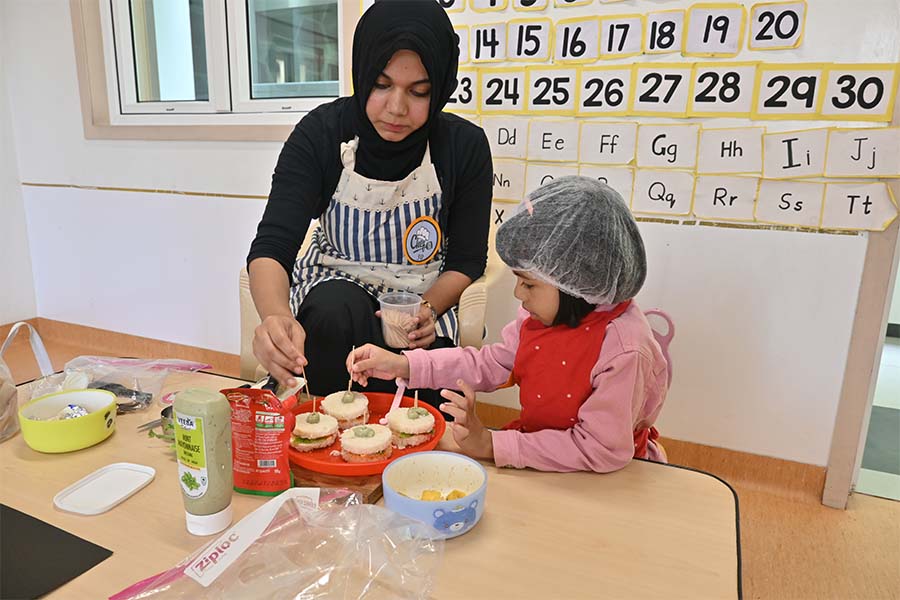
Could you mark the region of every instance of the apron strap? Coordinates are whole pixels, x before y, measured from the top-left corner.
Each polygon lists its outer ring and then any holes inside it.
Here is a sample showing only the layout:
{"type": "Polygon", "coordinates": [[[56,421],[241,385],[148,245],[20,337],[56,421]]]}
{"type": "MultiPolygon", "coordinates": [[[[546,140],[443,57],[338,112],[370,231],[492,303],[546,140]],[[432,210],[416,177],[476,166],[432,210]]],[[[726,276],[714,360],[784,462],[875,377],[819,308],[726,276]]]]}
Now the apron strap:
{"type": "Polygon", "coordinates": [[[348,142],[342,142],[340,146],[340,155],[343,167],[352,171],[354,170],[355,162],[355,156],[359,141],[359,137],[355,135],[354,139],[348,142]]]}

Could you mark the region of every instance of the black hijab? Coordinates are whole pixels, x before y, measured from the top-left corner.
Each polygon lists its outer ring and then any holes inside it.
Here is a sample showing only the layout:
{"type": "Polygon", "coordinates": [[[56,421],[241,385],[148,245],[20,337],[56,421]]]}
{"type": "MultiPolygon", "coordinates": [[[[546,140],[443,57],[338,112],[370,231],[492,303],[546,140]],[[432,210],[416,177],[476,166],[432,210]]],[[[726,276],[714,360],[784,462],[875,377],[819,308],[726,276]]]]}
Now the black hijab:
{"type": "Polygon", "coordinates": [[[435,0],[377,0],[360,18],[354,35],[352,57],[352,77],[354,93],[349,113],[353,130],[360,139],[357,155],[357,172],[371,178],[393,181],[402,179],[420,164],[433,126],[437,121],[438,115],[457,86],[458,40],[448,16],[435,0]],[[394,53],[399,50],[410,50],[418,54],[431,82],[431,94],[428,119],[424,125],[399,142],[384,141],[378,134],[366,115],[366,103],[376,80],[394,53]]]}

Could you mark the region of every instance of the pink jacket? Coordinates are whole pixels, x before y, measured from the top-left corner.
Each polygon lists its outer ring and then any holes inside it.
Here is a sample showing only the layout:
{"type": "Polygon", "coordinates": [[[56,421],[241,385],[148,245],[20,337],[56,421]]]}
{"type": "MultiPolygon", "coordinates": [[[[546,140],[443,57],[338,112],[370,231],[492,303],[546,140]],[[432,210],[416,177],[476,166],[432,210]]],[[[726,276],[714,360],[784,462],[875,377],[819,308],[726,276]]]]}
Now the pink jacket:
{"type": "MultiPolygon", "coordinates": [[[[609,324],[601,351],[591,374],[593,391],[579,410],[577,423],[568,430],[545,430],[527,433],[512,430],[492,431],[495,465],[560,472],[579,471],[611,472],[626,466],[634,455],[634,431],[653,425],[660,411],[667,392],[667,363],[644,315],[633,301],[623,314],[609,324]]],[[[518,347],[520,327],[529,314],[519,307],[517,319],[505,326],[501,333],[502,341],[476,349],[470,347],[440,349],[429,351],[419,349],[404,353],[410,364],[409,386],[415,388],[457,388],[456,379],[462,379],[479,391],[494,391],[508,381],[518,347]]],[[[664,461],[663,455],[654,443],[650,442],[647,455],[651,460],[664,461]]],[[[610,310],[612,306],[598,306],[596,310],[610,310]]]]}

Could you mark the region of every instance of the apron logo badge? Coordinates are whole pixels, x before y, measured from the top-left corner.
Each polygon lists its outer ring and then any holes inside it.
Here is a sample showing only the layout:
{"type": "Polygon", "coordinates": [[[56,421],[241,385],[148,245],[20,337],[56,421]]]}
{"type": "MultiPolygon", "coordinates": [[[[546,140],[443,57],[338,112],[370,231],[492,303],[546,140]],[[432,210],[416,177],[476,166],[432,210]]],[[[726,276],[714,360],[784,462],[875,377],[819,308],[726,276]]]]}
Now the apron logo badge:
{"type": "Polygon", "coordinates": [[[423,216],[416,219],[408,226],[404,235],[404,252],[407,259],[410,263],[419,265],[426,263],[434,258],[440,248],[441,242],[441,232],[437,222],[432,217],[423,216]]]}

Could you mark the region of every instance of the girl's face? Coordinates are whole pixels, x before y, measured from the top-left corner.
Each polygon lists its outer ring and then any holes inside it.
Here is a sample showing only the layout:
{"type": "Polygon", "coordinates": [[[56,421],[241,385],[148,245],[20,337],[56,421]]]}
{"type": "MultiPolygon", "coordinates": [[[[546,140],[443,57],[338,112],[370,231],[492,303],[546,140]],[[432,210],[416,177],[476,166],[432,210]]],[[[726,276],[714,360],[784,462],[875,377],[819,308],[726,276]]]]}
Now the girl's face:
{"type": "Polygon", "coordinates": [[[386,141],[396,142],[401,141],[425,124],[428,119],[431,93],[431,84],[426,71],[418,55],[411,50],[399,50],[390,59],[382,72],[377,78],[368,98],[366,106],[366,114],[380,137],[386,141]]]}
{"type": "Polygon", "coordinates": [[[515,297],[521,301],[522,307],[530,313],[532,317],[546,326],[551,326],[555,319],[559,309],[559,292],[557,288],[547,283],[533,278],[526,272],[515,270],[513,272],[517,279],[514,293],[515,297]]]}

